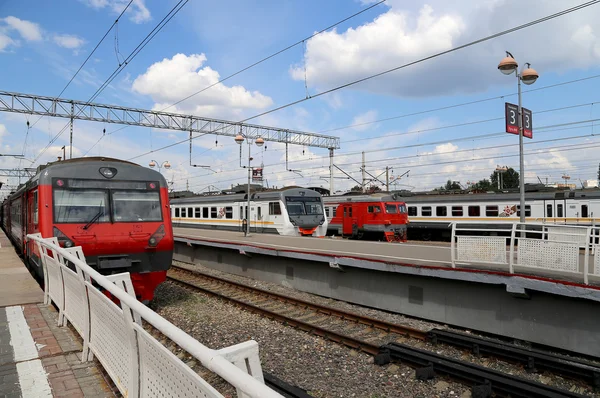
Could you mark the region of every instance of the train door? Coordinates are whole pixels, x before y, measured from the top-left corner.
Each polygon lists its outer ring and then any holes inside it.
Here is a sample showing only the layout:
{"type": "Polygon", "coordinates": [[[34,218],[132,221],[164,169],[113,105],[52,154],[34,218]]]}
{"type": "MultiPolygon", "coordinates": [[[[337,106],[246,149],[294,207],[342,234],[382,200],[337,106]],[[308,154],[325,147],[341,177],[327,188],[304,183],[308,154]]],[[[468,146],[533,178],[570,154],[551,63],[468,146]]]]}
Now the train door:
{"type": "MultiPolygon", "coordinates": [[[[578,207],[577,212],[577,218],[580,219],[586,219],[591,217],[590,212],[590,208],[589,201],[581,201],[581,200],[576,202],[577,204],[576,206],[578,207]]],[[[587,220],[581,220],[584,221],[589,221],[587,220]]]]}
{"type": "MultiPolygon", "coordinates": [[[[38,189],[26,193],[26,206],[27,208],[25,212],[26,216],[25,225],[25,235],[34,233],[38,231],[38,189]]],[[[25,255],[29,257],[33,254],[34,242],[32,241],[27,243],[25,251],[25,255]]]]}
{"type": "Polygon", "coordinates": [[[264,232],[264,220],[262,204],[256,204],[256,228],[257,232],[261,233],[264,232]]]}
{"type": "Polygon", "coordinates": [[[343,235],[352,235],[353,233],[353,218],[352,205],[345,205],[343,208],[343,228],[343,235]]]}

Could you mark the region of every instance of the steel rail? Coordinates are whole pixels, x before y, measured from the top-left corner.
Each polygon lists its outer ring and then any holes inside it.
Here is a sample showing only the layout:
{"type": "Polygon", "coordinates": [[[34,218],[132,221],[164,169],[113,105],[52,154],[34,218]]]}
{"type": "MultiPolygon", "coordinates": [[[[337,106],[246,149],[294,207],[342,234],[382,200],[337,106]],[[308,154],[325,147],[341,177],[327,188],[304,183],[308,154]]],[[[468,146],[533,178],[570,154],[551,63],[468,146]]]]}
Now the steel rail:
{"type": "Polygon", "coordinates": [[[529,349],[476,336],[468,335],[448,330],[433,329],[428,332],[428,338],[433,344],[442,343],[472,350],[475,355],[482,354],[504,359],[509,362],[516,362],[524,364],[529,371],[544,370],[562,374],[570,378],[583,379],[596,388],[600,388],[600,368],[597,364],[544,351],[529,349]]]}
{"type": "Polygon", "coordinates": [[[171,268],[176,270],[193,274],[195,276],[235,286],[236,288],[275,299],[283,302],[301,307],[307,308],[326,315],[335,316],[341,319],[355,322],[367,326],[383,330],[389,333],[393,333],[421,340],[426,340],[427,336],[427,332],[417,329],[384,321],[331,307],[310,302],[305,300],[295,298],[281,294],[250,286],[237,282],[182,267],[172,264],[171,268]]]}
{"type": "Polygon", "coordinates": [[[448,357],[424,350],[397,343],[391,343],[381,347],[383,351],[376,357],[375,362],[381,365],[394,360],[416,367],[416,375],[418,379],[425,380],[431,379],[437,374],[443,374],[455,379],[461,380],[473,386],[472,397],[491,397],[493,393],[502,396],[509,396],[513,398],[546,398],[585,397],[580,394],[547,385],[531,380],[501,372],[468,362],[448,357]]]}
{"type": "Polygon", "coordinates": [[[203,287],[187,281],[168,275],[167,279],[195,290],[232,302],[241,307],[252,312],[262,315],[282,323],[299,329],[349,347],[369,354],[374,356],[378,354],[380,350],[379,346],[333,331],[324,328],[310,323],[299,320],[293,318],[246,302],[203,287]]]}

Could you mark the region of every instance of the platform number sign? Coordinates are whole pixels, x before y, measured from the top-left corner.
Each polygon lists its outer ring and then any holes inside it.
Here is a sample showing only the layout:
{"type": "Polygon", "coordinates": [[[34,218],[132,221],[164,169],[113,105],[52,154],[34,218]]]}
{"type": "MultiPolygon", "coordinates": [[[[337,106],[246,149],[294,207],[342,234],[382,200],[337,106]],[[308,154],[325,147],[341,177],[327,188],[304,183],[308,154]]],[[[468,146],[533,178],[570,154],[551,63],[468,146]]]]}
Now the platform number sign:
{"type": "MultiPolygon", "coordinates": [[[[519,135],[518,118],[518,106],[510,103],[505,103],[505,114],[506,132],[512,134],[519,135]]],[[[522,107],[522,116],[523,136],[528,138],[532,138],[532,112],[528,109],[522,107]]]]}

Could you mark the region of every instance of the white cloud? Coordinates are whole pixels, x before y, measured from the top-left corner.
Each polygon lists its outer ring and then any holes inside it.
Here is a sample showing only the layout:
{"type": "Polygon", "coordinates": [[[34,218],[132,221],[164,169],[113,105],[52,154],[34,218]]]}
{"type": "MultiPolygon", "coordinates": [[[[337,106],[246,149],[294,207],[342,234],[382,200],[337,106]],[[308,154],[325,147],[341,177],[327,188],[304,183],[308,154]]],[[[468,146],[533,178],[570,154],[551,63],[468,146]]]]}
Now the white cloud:
{"type": "MultiPolygon", "coordinates": [[[[133,91],[141,94],[148,95],[156,102],[153,109],[163,109],[175,102],[220,81],[219,73],[208,66],[202,67],[206,60],[205,54],[193,54],[188,56],[184,54],[177,54],[170,59],[166,58],[150,66],[144,74],[138,76],[134,81],[132,87],[133,91]]],[[[191,113],[202,116],[227,118],[240,117],[243,110],[252,109],[262,109],[270,106],[273,102],[271,98],[256,91],[251,92],[240,86],[229,87],[220,83],[174,107],[170,107],[167,111],[191,113]]]]}
{"type": "MultiPolygon", "coordinates": [[[[515,0],[491,0],[475,4],[466,0],[451,3],[431,0],[418,11],[411,2],[390,1],[389,9],[370,22],[343,32],[334,30],[320,34],[307,42],[304,60],[290,70],[291,76],[298,81],[304,80],[304,62],[311,89],[320,91],[406,64],[436,53],[441,52],[520,24],[534,20],[578,4],[576,0],[536,2],[536,7],[523,7],[522,2],[515,0]]],[[[542,75],[551,71],[560,72],[573,68],[585,68],[597,65],[600,60],[600,44],[596,22],[600,16],[600,7],[591,7],[580,11],[495,39],[357,84],[354,89],[407,97],[429,96],[481,91],[494,84],[510,84],[496,69],[497,64],[504,55],[504,50],[510,50],[521,64],[529,61],[542,75]]]]}
{"type": "MultiPolygon", "coordinates": [[[[145,0],[134,0],[132,4],[127,11],[125,15],[129,15],[129,19],[135,23],[138,24],[150,21],[152,19],[151,14],[145,4],[145,0]]],[[[88,6],[97,9],[102,9],[106,7],[110,8],[114,14],[120,14],[130,1],[124,0],[79,0],[88,6]]]]}
{"type": "Polygon", "coordinates": [[[3,52],[7,47],[11,46],[15,46],[19,43],[16,42],[8,36],[4,35],[5,34],[0,33],[0,52],[3,52]]]}
{"type": "Polygon", "coordinates": [[[377,127],[376,125],[373,125],[373,123],[377,118],[377,110],[370,110],[366,112],[359,115],[355,116],[351,124],[355,130],[360,131],[371,130],[377,127]]]}
{"type": "Polygon", "coordinates": [[[69,49],[77,49],[85,44],[85,40],[75,35],[63,34],[56,34],[52,37],[54,42],[61,47],[69,49]]]}
{"type": "Polygon", "coordinates": [[[42,31],[39,25],[30,21],[22,20],[13,16],[10,16],[3,19],[9,29],[14,29],[20,34],[22,38],[28,41],[42,41],[42,31]]]}

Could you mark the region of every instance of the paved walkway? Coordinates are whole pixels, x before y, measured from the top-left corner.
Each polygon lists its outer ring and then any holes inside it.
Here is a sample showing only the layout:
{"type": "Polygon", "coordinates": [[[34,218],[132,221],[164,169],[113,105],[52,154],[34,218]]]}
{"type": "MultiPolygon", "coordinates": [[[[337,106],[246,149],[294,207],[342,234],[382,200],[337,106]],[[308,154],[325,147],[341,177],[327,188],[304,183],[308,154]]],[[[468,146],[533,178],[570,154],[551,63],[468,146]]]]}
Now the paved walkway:
{"type": "Polygon", "coordinates": [[[97,360],[81,363],[81,338],[69,327],[57,327],[58,314],[53,306],[43,305],[43,291],[31,275],[4,234],[0,229],[0,398],[86,397],[95,398],[120,396],[97,360]]]}

